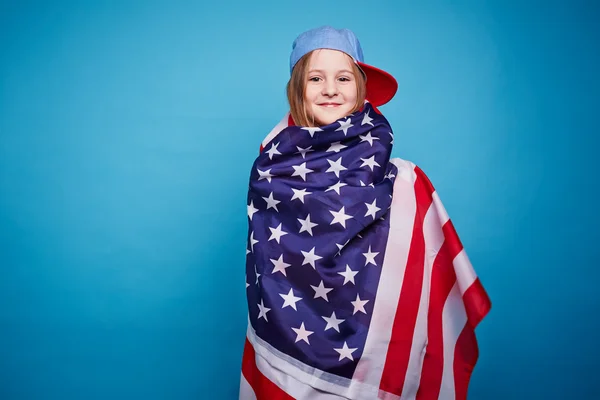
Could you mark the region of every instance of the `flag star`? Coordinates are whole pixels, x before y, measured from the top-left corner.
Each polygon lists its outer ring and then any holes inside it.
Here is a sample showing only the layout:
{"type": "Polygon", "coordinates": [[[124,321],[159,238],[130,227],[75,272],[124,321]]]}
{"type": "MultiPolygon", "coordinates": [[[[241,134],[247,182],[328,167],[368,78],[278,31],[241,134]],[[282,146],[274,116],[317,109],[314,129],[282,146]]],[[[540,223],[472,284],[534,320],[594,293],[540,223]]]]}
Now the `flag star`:
{"type": "Polygon", "coordinates": [[[358,181],[360,182],[360,186],[362,186],[362,187],[366,186],[364,182],[362,180],[358,181]]]}
{"type": "Polygon", "coordinates": [[[311,172],[315,172],[312,170],[307,168],[306,166],[306,162],[305,162],[298,166],[292,166],[295,170],[292,176],[300,176],[305,182],[306,180],[306,175],[311,172]]]}
{"type": "Polygon", "coordinates": [[[304,196],[308,195],[309,194],[313,192],[307,192],[307,190],[305,189],[297,190],[299,189],[292,188],[293,193],[294,193],[291,199],[291,200],[298,199],[303,203],[304,203],[304,196]]]}
{"type": "Polygon", "coordinates": [[[327,324],[324,330],[326,331],[331,328],[335,330],[339,333],[340,332],[339,328],[339,324],[345,321],[344,319],[337,319],[335,312],[333,312],[331,317],[327,317],[323,316],[322,317],[327,323],[327,324]]]}
{"type": "Polygon", "coordinates": [[[362,123],[361,121],[361,126],[367,124],[374,126],[372,122],[370,122],[374,120],[369,116],[369,111],[367,111],[363,118],[362,123]]]}
{"type": "Polygon", "coordinates": [[[317,255],[313,252],[315,251],[315,247],[314,246],[309,252],[301,251],[304,257],[304,260],[302,265],[310,264],[314,269],[316,269],[315,262],[323,257],[317,255]]]}
{"type": "Polygon", "coordinates": [[[281,229],[282,225],[282,223],[280,223],[277,228],[268,227],[271,231],[271,235],[268,241],[270,241],[274,239],[279,243],[280,243],[280,238],[284,235],[289,234],[281,229]]]}
{"type": "Polygon", "coordinates": [[[345,341],[342,348],[334,348],[334,350],[340,354],[339,359],[338,361],[342,361],[344,358],[348,358],[349,360],[354,361],[353,356],[352,358],[352,353],[358,349],[356,348],[349,348],[347,345],[346,341],[345,341]]]}
{"type": "Polygon", "coordinates": [[[372,148],[373,144],[373,140],[381,140],[377,137],[373,137],[371,136],[371,132],[368,132],[367,135],[359,135],[360,139],[361,137],[361,142],[366,141],[367,143],[368,141],[372,148]]]}
{"type": "Polygon", "coordinates": [[[348,239],[343,245],[341,244],[337,244],[336,242],[336,246],[337,246],[339,251],[336,254],[336,256],[341,254],[342,249],[349,243],[350,239],[348,239]]]}
{"type": "Polygon", "coordinates": [[[251,252],[247,247],[246,251],[246,255],[250,254],[251,252]]]}
{"type": "Polygon", "coordinates": [[[287,277],[286,272],[286,268],[290,267],[291,265],[292,264],[285,263],[283,260],[283,253],[277,260],[273,259],[269,259],[274,265],[274,267],[272,273],[273,274],[277,273],[275,272],[280,272],[285,276],[287,277]]]}
{"type": "Polygon", "coordinates": [[[247,281],[247,279],[245,284],[246,286],[247,289],[250,285],[247,281]]]}
{"type": "Polygon", "coordinates": [[[258,179],[259,181],[265,179],[267,179],[268,182],[271,183],[271,178],[275,176],[270,173],[271,169],[269,169],[265,171],[263,171],[257,168],[258,174],[259,172],[259,177],[258,179]]]}
{"type": "Polygon", "coordinates": [[[312,228],[317,226],[319,224],[313,223],[311,222],[310,218],[310,214],[308,214],[306,219],[298,219],[298,220],[301,224],[301,229],[300,227],[299,233],[306,231],[312,236],[313,236],[312,228]]]}
{"type": "Polygon", "coordinates": [[[353,284],[355,284],[354,278],[359,271],[352,271],[348,265],[346,265],[346,270],[343,272],[338,272],[338,274],[343,276],[344,280],[343,285],[350,282],[353,284]]]}
{"type": "Polygon", "coordinates": [[[336,153],[347,147],[339,142],[339,141],[331,144],[329,148],[326,152],[336,152],[336,153]]]}
{"type": "Polygon", "coordinates": [[[391,132],[389,132],[389,136],[390,135],[392,139],[390,143],[391,144],[395,143],[394,142],[394,134],[391,132]]]}
{"type": "Polygon", "coordinates": [[[302,155],[302,156],[304,159],[306,155],[309,151],[310,152],[315,150],[312,150],[312,146],[309,146],[309,147],[305,149],[298,146],[296,146],[298,150],[298,153],[302,155]]]}
{"type": "Polygon", "coordinates": [[[334,190],[339,196],[340,194],[340,188],[344,186],[347,186],[347,184],[340,181],[337,182],[339,183],[337,183],[325,190],[325,192],[332,190],[334,190]]]}
{"type": "Polygon", "coordinates": [[[301,129],[308,131],[311,137],[312,138],[315,132],[319,132],[323,130],[317,127],[304,127],[301,129]]]}
{"type": "Polygon", "coordinates": [[[351,303],[354,307],[353,315],[357,313],[359,311],[365,313],[363,314],[367,314],[367,313],[364,307],[365,305],[369,300],[361,300],[358,294],[357,293],[356,300],[351,302],[351,303]]]}
{"type": "Polygon", "coordinates": [[[381,208],[377,207],[376,203],[376,199],[374,199],[374,200],[371,204],[367,203],[363,203],[367,206],[367,212],[365,215],[365,217],[370,216],[368,215],[372,216],[373,220],[375,219],[375,216],[377,212],[381,210],[381,208]]]}
{"type": "Polygon", "coordinates": [[[253,204],[253,200],[251,200],[251,202],[247,207],[248,216],[252,221],[253,216],[258,210],[253,204]]]}
{"type": "Polygon", "coordinates": [[[311,287],[315,292],[314,299],[321,297],[328,302],[328,298],[327,294],[331,291],[334,289],[332,288],[325,288],[324,284],[322,279],[319,285],[320,286],[316,286],[310,285],[311,287]]]}
{"type": "Polygon", "coordinates": [[[275,155],[281,155],[281,154],[277,149],[279,142],[277,144],[273,143],[271,147],[266,153],[269,154],[269,157],[272,161],[272,157],[275,155]]]}
{"type": "Polygon", "coordinates": [[[338,160],[334,161],[327,159],[330,165],[329,169],[326,170],[326,172],[334,172],[337,178],[338,177],[339,179],[339,172],[343,171],[348,169],[341,164],[342,159],[341,156],[338,160]]]}
{"type": "Polygon", "coordinates": [[[375,257],[380,253],[378,252],[371,252],[371,246],[369,246],[369,249],[367,253],[363,253],[366,259],[365,264],[365,266],[371,263],[377,266],[376,262],[375,261],[375,257]]]}
{"type": "Polygon", "coordinates": [[[345,229],[346,227],[346,220],[351,219],[352,219],[352,216],[345,214],[345,208],[343,205],[340,210],[336,212],[337,211],[329,211],[334,217],[330,224],[331,225],[338,223],[344,227],[345,229]]]}
{"type": "Polygon", "coordinates": [[[347,135],[347,131],[351,126],[352,128],[353,124],[351,124],[351,120],[352,119],[348,118],[344,121],[337,121],[340,123],[340,127],[335,131],[340,131],[341,129],[344,133],[344,135],[347,135]]]}
{"type": "Polygon", "coordinates": [[[280,294],[280,295],[284,300],[284,305],[283,303],[282,308],[289,306],[290,306],[295,310],[297,311],[296,304],[296,302],[300,301],[302,299],[299,297],[295,297],[293,294],[293,289],[290,288],[290,290],[288,294],[280,294]]]}
{"type": "Polygon", "coordinates": [[[268,198],[266,197],[262,197],[265,201],[267,204],[267,210],[271,208],[274,208],[278,213],[279,211],[276,205],[282,201],[275,200],[273,197],[273,192],[271,192],[268,198]]]}
{"type": "Polygon", "coordinates": [[[258,243],[260,242],[254,238],[254,231],[252,231],[250,237],[250,244],[252,252],[254,252],[254,246],[257,242],[258,243]]]}
{"type": "Polygon", "coordinates": [[[375,160],[375,155],[374,155],[367,159],[360,158],[363,162],[360,167],[362,167],[366,165],[370,167],[371,171],[373,171],[375,166],[381,167],[380,166],[375,160]]]}
{"type": "Polygon", "coordinates": [[[308,339],[308,335],[309,336],[314,333],[313,331],[309,331],[305,329],[304,324],[304,322],[302,322],[300,327],[298,328],[291,328],[297,335],[295,342],[296,343],[301,340],[305,341],[308,344],[310,344],[308,339]]]}
{"type": "Polygon", "coordinates": [[[271,309],[264,306],[263,299],[261,299],[261,303],[259,304],[258,305],[259,309],[259,313],[258,318],[259,320],[262,316],[268,323],[267,314],[271,309]]]}
{"type": "Polygon", "coordinates": [[[256,284],[260,283],[259,282],[259,277],[262,275],[257,272],[256,264],[254,267],[256,278],[256,284]]]}

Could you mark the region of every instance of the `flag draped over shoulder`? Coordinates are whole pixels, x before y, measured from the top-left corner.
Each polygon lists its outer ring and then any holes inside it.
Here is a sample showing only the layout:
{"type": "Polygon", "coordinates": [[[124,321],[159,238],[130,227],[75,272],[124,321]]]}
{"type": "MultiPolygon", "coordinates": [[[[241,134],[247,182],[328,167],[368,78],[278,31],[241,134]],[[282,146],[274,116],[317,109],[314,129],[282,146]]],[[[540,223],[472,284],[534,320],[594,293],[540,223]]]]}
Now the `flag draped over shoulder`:
{"type": "Polygon", "coordinates": [[[289,125],[289,115],[268,135],[251,171],[248,195],[248,239],[246,277],[249,322],[243,358],[239,399],[465,399],[471,373],[479,356],[474,329],[490,309],[491,303],[475,273],[452,224],[432,184],[420,168],[408,161],[390,157],[394,136],[386,118],[367,102],[362,110],[327,126],[312,128],[289,125]]]}

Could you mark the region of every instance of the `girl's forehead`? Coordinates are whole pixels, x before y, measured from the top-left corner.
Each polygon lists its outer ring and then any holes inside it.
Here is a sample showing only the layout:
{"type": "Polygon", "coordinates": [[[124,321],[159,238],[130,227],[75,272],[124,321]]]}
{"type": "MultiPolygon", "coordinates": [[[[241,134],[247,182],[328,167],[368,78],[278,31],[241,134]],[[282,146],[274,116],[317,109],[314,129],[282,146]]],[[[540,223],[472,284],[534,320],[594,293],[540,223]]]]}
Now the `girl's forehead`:
{"type": "Polygon", "coordinates": [[[317,49],[311,55],[309,65],[309,69],[347,69],[351,68],[352,61],[350,56],[343,52],[337,50],[327,49],[317,49]]]}

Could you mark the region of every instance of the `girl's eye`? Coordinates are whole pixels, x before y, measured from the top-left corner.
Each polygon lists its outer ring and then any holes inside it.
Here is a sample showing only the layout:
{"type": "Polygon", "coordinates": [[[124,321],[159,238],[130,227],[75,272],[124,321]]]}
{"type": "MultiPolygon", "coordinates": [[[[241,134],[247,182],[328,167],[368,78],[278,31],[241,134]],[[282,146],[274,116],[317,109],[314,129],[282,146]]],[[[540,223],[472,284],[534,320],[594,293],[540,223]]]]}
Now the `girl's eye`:
{"type": "Polygon", "coordinates": [[[340,79],[339,77],[340,81],[346,82],[350,81],[350,79],[346,77],[340,77],[340,79]]]}
{"type": "Polygon", "coordinates": [[[310,81],[316,82],[320,80],[320,78],[318,77],[310,77],[309,80],[310,81]]]}

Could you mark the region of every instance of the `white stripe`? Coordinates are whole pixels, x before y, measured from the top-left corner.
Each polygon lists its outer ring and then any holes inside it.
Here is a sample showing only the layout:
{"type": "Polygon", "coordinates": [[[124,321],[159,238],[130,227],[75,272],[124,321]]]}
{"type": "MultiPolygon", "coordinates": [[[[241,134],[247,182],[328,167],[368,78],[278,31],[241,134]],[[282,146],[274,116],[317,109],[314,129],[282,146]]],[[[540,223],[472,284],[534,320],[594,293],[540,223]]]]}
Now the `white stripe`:
{"type": "Polygon", "coordinates": [[[239,400],[257,400],[256,396],[252,388],[248,382],[245,378],[243,374],[241,374],[240,387],[239,396],[239,400]]]}
{"type": "Polygon", "coordinates": [[[269,132],[265,138],[262,143],[263,148],[267,146],[267,144],[281,132],[284,128],[288,127],[288,123],[289,113],[288,111],[282,120],[269,132]]]}
{"type": "Polygon", "coordinates": [[[432,196],[433,204],[435,207],[439,216],[441,226],[443,226],[449,219],[449,215],[448,215],[446,210],[442,203],[437,191],[434,191],[433,195],[432,196]]]}
{"type": "Polygon", "coordinates": [[[402,393],[402,399],[412,399],[416,397],[419,386],[424,356],[426,352],[428,327],[427,320],[429,305],[431,286],[431,279],[433,266],[437,255],[444,241],[444,237],[440,222],[440,217],[436,206],[432,204],[427,211],[423,223],[423,230],[425,249],[424,271],[422,288],[419,307],[412,344],[407,372],[402,393]]]}
{"type": "Polygon", "coordinates": [[[466,252],[463,248],[459,254],[454,258],[453,263],[456,275],[459,288],[461,294],[464,294],[469,287],[474,283],[477,278],[476,274],[474,270],[466,252]]]}
{"type": "Polygon", "coordinates": [[[443,357],[444,359],[443,372],[440,393],[438,398],[445,400],[453,400],[455,397],[455,391],[453,370],[454,358],[454,352],[457,340],[467,321],[467,318],[461,294],[457,284],[455,283],[445,303],[442,315],[443,339],[443,357]]]}
{"type": "MultiPolygon", "coordinates": [[[[409,162],[398,159],[391,159],[398,168],[398,174],[394,184],[392,206],[390,214],[390,226],[388,239],[372,317],[369,328],[364,350],[354,374],[353,379],[363,382],[374,388],[379,388],[384,367],[396,312],[405,271],[411,240],[416,210],[416,204],[414,186],[414,180],[411,180],[412,174],[406,170],[413,169],[409,162]]],[[[383,396],[378,391],[364,398],[375,398],[383,396]]]]}
{"type": "Polygon", "coordinates": [[[331,400],[345,399],[359,400],[373,398],[374,388],[368,386],[363,383],[338,376],[313,368],[294,359],[276,349],[256,335],[255,331],[249,326],[247,332],[247,337],[256,352],[256,364],[262,374],[297,400],[331,400]]]}

